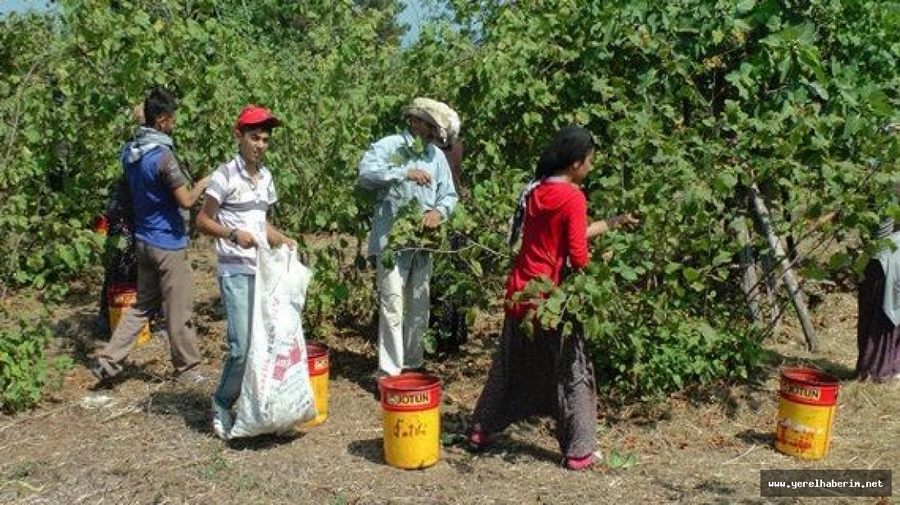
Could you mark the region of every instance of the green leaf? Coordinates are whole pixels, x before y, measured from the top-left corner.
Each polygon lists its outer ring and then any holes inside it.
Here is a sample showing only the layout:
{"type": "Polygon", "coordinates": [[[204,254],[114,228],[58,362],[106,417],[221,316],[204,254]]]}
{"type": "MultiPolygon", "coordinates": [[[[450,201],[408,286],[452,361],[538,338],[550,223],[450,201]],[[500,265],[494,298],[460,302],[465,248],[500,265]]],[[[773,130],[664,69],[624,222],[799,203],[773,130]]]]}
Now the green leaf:
{"type": "Polygon", "coordinates": [[[434,354],[437,349],[437,338],[432,331],[427,331],[421,338],[421,343],[423,348],[426,353],[430,354],[434,354]]]}
{"type": "Polygon", "coordinates": [[[756,0],[741,0],[736,4],[736,9],[739,14],[744,15],[751,11],[756,5],[756,0]]]}
{"type": "Polygon", "coordinates": [[[818,96],[825,100],[828,100],[830,96],[825,87],[817,82],[810,82],[809,84],[811,88],[815,91],[818,96]]]}
{"type": "Polygon", "coordinates": [[[718,29],[714,29],[712,33],[712,39],[714,44],[718,44],[722,42],[723,39],[724,41],[724,32],[718,29]]]}
{"type": "Polygon", "coordinates": [[[332,295],[335,301],[339,303],[347,299],[349,296],[350,291],[348,286],[343,283],[339,283],[334,286],[332,291],[332,295]]]}
{"type": "Polygon", "coordinates": [[[606,466],[612,469],[625,470],[633,467],[637,464],[638,460],[637,456],[633,453],[621,453],[613,448],[605,458],[606,466]]]}
{"type": "Polygon", "coordinates": [[[77,263],[74,248],[67,246],[59,246],[57,249],[57,253],[59,257],[70,269],[74,269],[77,267],[77,263]]]}
{"type": "Polygon", "coordinates": [[[466,441],[465,435],[457,433],[442,432],[440,438],[442,446],[452,446],[460,444],[466,441]]]}
{"type": "Polygon", "coordinates": [[[712,341],[717,340],[718,334],[709,324],[705,322],[701,322],[698,326],[698,330],[701,335],[708,341],[712,341]]]}
{"type": "Polygon", "coordinates": [[[689,282],[693,282],[700,278],[700,272],[692,267],[685,267],[682,271],[683,277],[689,282]]]}
{"type": "Polygon", "coordinates": [[[624,279],[630,282],[635,282],[638,278],[637,272],[629,266],[624,264],[620,264],[616,270],[624,279]]]}
{"type": "Polygon", "coordinates": [[[723,249],[716,254],[712,261],[713,266],[719,266],[730,262],[733,256],[731,252],[727,249],[723,249]]]}
{"type": "Polygon", "coordinates": [[[468,263],[473,275],[477,278],[483,277],[484,275],[480,262],[475,259],[471,259],[468,263]]]}

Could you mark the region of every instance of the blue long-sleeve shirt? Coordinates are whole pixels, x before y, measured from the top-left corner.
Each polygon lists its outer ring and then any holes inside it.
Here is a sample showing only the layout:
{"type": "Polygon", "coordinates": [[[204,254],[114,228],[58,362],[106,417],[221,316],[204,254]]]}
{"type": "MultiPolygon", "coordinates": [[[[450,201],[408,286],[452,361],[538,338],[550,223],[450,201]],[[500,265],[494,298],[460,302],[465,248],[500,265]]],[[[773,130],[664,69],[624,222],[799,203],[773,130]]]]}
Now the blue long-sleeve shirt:
{"type": "Polygon", "coordinates": [[[446,221],[457,203],[458,198],[448,163],[442,151],[430,143],[426,146],[425,155],[419,159],[409,160],[399,163],[392,159],[401,147],[413,145],[414,137],[408,132],[386,137],[374,143],[364,154],[359,165],[359,173],[357,183],[363,188],[375,192],[376,200],[371,232],[368,245],[368,254],[377,256],[386,247],[389,233],[398,210],[414,198],[421,204],[423,213],[429,210],[438,210],[446,221]],[[407,179],[407,172],[413,168],[419,168],[427,172],[431,177],[431,184],[421,185],[407,179]]]}

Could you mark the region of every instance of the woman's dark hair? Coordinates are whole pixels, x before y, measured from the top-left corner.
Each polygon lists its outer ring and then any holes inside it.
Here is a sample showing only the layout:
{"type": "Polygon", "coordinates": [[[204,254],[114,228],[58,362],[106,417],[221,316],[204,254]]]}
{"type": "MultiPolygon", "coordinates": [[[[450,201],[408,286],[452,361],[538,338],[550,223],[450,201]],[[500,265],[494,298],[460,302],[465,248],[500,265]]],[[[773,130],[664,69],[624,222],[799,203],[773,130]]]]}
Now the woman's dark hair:
{"type": "Polygon", "coordinates": [[[175,112],[177,108],[177,103],[173,94],[165,88],[155,88],[149,92],[144,101],[144,107],[145,125],[152,127],[160,116],[167,114],[171,114],[175,112]]]}
{"type": "Polygon", "coordinates": [[[541,179],[555,175],[569,167],[572,163],[583,161],[595,149],[595,142],[591,133],[583,127],[571,125],[563,128],[556,133],[551,142],[542,153],[537,164],[535,179],[541,179]]]}

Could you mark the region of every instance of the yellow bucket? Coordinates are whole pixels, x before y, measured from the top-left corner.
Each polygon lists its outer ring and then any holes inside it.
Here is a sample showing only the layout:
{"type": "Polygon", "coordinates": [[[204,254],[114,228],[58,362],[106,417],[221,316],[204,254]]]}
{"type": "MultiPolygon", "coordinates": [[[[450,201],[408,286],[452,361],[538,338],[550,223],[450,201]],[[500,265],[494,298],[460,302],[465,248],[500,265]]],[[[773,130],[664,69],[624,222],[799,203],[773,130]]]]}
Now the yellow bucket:
{"type": "Polygon", "coordinates": [[[329,358],[328,347],[322,344],[310,342],[306,344],[308,367],[311,385],[313,390],[315,407],[317,415],[314,419],[302,425],[304,427],[313,427],[324,423],[328,416],[329,386],[329,358]]]}
{"type": "MultiPolygon", "coordinates": [[[[135,285],[130,283],[120,283],[111,285],[108,290],[109,316],[109,324],[111,333],[115,333],[114,332],[125,311],[136,303],[137,295],[137,290],[135,285]]],[[[151,336],[148,323],[145,323],[137,338],[136,347],[142,346],[150,341],[151,336]]]]}
{"type": "Polygon", "coordinates": [[[441,384],[439,379],[431,375],[419,373],[411,373],[393,377],[385,377],[379,380],[379,384],[383,414],[383,437],[385,462],[394,467],[404,469],[420,469],[432,466],[438,461],[440,454],[440,408],[441,384]]]}
{"type": "Polygon", "coordinates": [[[802,367],[783,369],[781,376],[779,409],[777,414],[775,448],[782,452],[803,459],[816,460],[826,456],[830,443],[835,413],[835,407],[839,389],[839,379],[818,370],[802,367]]]}

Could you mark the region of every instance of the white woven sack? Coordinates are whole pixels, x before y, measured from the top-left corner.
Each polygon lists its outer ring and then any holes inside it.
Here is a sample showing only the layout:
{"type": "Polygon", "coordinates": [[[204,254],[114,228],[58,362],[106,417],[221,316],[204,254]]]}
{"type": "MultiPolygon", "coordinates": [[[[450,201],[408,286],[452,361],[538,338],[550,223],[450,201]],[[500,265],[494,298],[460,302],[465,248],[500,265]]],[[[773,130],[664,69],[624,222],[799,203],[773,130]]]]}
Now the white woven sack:
{"type": "Polygon", "coordinates": [[[316,413],[308,370],[307,355],[301,317],[311,273],[298,259],[296,252],[284,246],[276,249],[258,248],[258,257],[249,348],[240,396],[236,405],[236,418],[228,438],[247,437],[269,433],[290,433],[297,423],[313,419],[316,413]]]}

